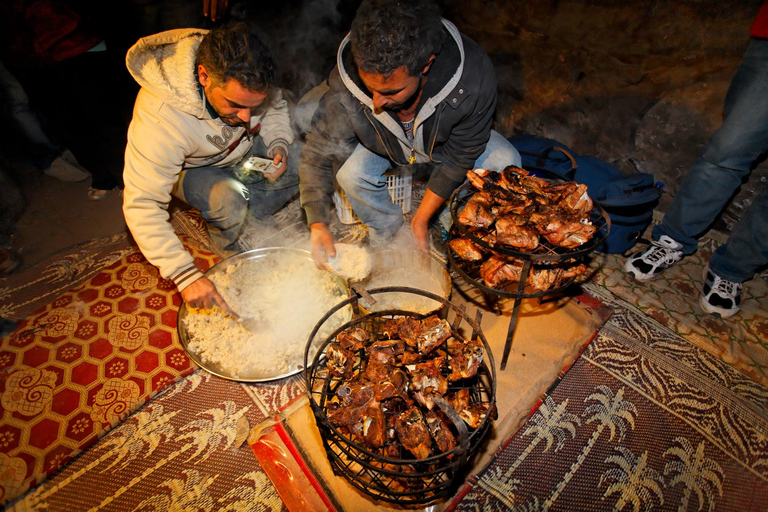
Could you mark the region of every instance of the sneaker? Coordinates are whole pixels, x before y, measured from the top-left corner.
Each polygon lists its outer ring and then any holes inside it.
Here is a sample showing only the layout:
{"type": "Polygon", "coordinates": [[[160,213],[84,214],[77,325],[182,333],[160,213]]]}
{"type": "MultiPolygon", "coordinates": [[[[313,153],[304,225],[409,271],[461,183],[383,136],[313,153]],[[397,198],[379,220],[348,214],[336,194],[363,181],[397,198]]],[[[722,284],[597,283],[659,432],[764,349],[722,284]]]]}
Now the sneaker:
{"type": "Polygon", "coordinates": [[[666,235],[662,235],[658,241],[654,241],[650,246],[643,251],[631,255],[624,266],[624,271],[639,281],[647,281],[656,277],[668,268],[680,261],[684,255],[682,249],[682,245],[666,235]]]}
{"type": "Polygon", "coordinates": [[[742,284],[726,280],[713,273],[707,265],[704,274],[705,281],[700,298],[700,303],[705,312],[711,315],[718,316],[722,318],[728,318],[737,313],[740,309],[742,284]]]}
{"type": "Polygon", "coordinates": [[[22,261],[18,254],[12,249],[0,246],[0,276],[4,276],[11,273],[21,265],[22,261]]]}
{"type": "Polygon", "coordinates": [[[61,157],[57,157],[48,168],[44,169],[43,172],[47,175],[58,179],[62,181],[73,182],[77,182],[87,180],[91,175],[86,171],[73,165],[65,160],[61,157]]]}
{"type": "Polygon", "coordinates": [[[118,189],[118,186],[114,189],[100,189],[89,187],[87,193],[89,200],[95,201],[102,200],[108,197],[113,190],[118,189]]]}

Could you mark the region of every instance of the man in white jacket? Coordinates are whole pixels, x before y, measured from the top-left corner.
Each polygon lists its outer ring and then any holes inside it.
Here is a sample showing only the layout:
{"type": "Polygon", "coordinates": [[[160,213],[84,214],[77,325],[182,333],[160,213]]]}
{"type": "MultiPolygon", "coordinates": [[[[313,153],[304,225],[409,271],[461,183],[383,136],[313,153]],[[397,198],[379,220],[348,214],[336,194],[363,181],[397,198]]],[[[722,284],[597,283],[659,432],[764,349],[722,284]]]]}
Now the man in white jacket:
{"type": "Polygon", "coordinates": [[[148,261],[158,267],[162,276],[174,281],[186,303],[196,307],[227,307],[212,282],[205,278],[174,232],[167,210],[172,194],[200,211],[216,244],[224,251],[236,251],[238,239],[247,216],[264,217],[276,212],[298,192],[298,150],[294,145],[287,104],[275,84],[277,76],[275,58],[250,25],[240,22],[221,26],[211,31],[199,29],[177,29],[142,38],[129,50],[126,60],[129,71],[141,86],[129,130],[124,173],[124,213],[128,227],[148,261]],[[273,161],[272,173],[257,172],[249,162],[251,156],[266,157],[273,161]]]}

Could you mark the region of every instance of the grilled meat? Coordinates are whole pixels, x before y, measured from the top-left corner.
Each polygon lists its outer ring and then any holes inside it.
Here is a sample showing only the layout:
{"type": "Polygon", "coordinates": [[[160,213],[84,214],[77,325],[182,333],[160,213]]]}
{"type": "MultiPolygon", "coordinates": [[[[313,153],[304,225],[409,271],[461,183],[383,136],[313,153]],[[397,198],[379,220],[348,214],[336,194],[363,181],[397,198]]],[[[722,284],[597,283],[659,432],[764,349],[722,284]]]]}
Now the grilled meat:
{"type": "Polygon", "coordinates": [[[449,245],[456,255],[465,260],[472,261],[478,261],[483,259],[483,252],[481,247],[471,240],[464,238],[457,238],[450,241],[449,245]]]}
{"type": "Polygon", "coordinates": [[[424,459],[430,456],[431,452],[431,438],[427,427],[418,408],[414,407],[396,416],[394,427],[400,443],[418,459],[424,459]]]}
{"type": "Polygon", "coordinates": [[[475,340],[462,342],[452,349],[453,355],[449,362],[451,372],[447,377],[450,382],[471,378],[475,376],[483,360],[484,350],[481,341],[476,339],[475,340]]]}
{"type": "Polygon", "coordinates": [[[437,447],[439,452],[442,453],[452,450],[457,444],[456,438],[450,429],[449,425],[438,412],[430,410],[425,415],[427,426],[437,447]]]}
{"type": "Polygon", "coordinates": [[[416,340],[417,344],[418,350],[422,355],[426,355],[436,348],[451,336],[451,330],[450,326],[446,320],[438,319],[435,315],[424,320],[423,324],[424,328],[416,340]]]}
{"type": "Polygon", "coordinates": [[[342,378],[348,379],[352,376],[354,368],[355,357],[354,353],[349,350],[342,348],[339,343],[330,343],[326,350],[327,362],[327,366],[332,375],[342,378]]]}
{"type": "Polygon", "coordinates": [[[354,328],[348,329],[338,335],[336,339],[342,348],[355,352],[361,350],[369,339],[369,335],[368,331],[358,327],[354,328]]]}

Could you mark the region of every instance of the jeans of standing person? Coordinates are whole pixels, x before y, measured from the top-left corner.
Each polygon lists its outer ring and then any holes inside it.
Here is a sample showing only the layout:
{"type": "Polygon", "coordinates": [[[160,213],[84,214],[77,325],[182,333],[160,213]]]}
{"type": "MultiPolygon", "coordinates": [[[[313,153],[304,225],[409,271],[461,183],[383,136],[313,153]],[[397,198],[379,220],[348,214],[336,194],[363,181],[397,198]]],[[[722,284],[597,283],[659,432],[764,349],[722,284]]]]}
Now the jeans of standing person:
{"type": "Polygon", "coordinates": [[[248,215],[257,219],[266,217],[276,212],[298,193],[298,165],[302,143],[296,141],[290,145],[287,154],[288,166],[285,172],[274,182],[267,180],[262,173],[245,169],[243,165],[248,158],[253,155],[266,158],[267,150],[261,138],[257,136],[251,150],[236,166],[227,168],[215,167],[203,167],[183,170],[173,190],[173,195],[200,211],[202,217],[209,226],[209,234],[218,247],[228,251],[237,250],[236,244],[248,215]]]}
{"type": "Polygon", "coordinates": [[[0,98],[10,120],[12,120],[21,133],[23,140],[31,155],[32,163],[40,169],[46,169],[61,153],[62,149],[44,131],[39,117],[31,108],[28,95],[19,80],[0,62],[0,98]]]}
{"type": "MultiPolygon", "coordinates": [[[[750,173],[756,160],[768,150],[768,40],[751,39],[744,58],[730,86],[725,101],[723,122],[683,180],[680,188],[661,225],[654,227],[652,239],[657,240],[664,234],[683,244],[683,253],[690,254],[698,249],[697,237],[709,227],[750,173]]],[[[768,263],[768,190],[764,187],[730,236],[726,244],[716,250],[709,263],[710,269],[721,278],[738,283],[751,279],[758,268],[768,263]]]]}
{"type": "MultiPolygon", "coordinates": [[[[393,235],[404,223],[403,210],[393,202],[387,187],[385,172],[391,168],[391,161],[372,152],[358,144],[352,154],[340,168],[336,176],[337,181],[348,197],[350,205],[357,216],[368,227],[372,239],[386,239],[393,235]]],[[[500,171],[510,165],[521,166],[521,157],[512,144],[497,132],[492,130],[485,150],[475,162],[475,167],[496,171],[500,171]]]]}

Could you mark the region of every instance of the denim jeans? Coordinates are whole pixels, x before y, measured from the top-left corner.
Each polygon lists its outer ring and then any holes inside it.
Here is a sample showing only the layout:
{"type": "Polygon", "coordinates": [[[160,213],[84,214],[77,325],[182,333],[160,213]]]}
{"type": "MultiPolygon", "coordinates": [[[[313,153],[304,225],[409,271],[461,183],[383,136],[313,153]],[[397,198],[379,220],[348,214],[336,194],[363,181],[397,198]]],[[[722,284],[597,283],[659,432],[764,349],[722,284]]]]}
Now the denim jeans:
{"type": "Polygon", "coordinates": [[[261,138],[257,137],[250,152],[236,165],[228,168],[212,167],[193,168],[182,171],[172,193],[177,197],[201,212],[201,216],[207,223],[212,240],[223,250],[237,250],[236,242],[248,216],[257,219],[264,218],[276,212],[298,193],[298,165],[302,142],[296,141],[288,147],[288,167],[284,174],[274,182],[267,180],[261,173],[244,169],[243,164],[250,155],[266,157],[268,151],[261,138]]]}
{"type": "MultiPolygon", "coordinates": [[[[697,237],[704,233],[750,173],[758,157],[768,151],[768,40],[752,39],[741,64],[730,85],[725,101],[723,122],[711,137],[707,145],[685,177],[661,225],[654,227],[653,240],[666,235],[681,243],[685,254],[692,254],[698,247],[697,237]]],[[[716,250],[709,263],[711,270],[720,277],[733,282],[743,282],[752,278],[757,269],[768,263],[768,194],[765,187],[745,213],[725,244],[716,250]]]]}
{"type": "MultiPolygon", "coordinates": [[[[403,213],[400,207],[393,203],[387,187],[385,172],[392,166],[389,160],[370,151],[359,144],[352,154],[340,168],[336,176],[337,181],[346,194],[354,212],[369,229],[371,238],[384,240],[392,236],[404,223],[403,213]]],[[[521,157],[511,143],[498,133],[492,130],[485,150],[475,162],[475,167],[498,171],[510,165],[521,165],[521,157]]]]}

